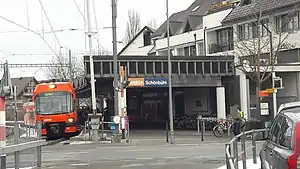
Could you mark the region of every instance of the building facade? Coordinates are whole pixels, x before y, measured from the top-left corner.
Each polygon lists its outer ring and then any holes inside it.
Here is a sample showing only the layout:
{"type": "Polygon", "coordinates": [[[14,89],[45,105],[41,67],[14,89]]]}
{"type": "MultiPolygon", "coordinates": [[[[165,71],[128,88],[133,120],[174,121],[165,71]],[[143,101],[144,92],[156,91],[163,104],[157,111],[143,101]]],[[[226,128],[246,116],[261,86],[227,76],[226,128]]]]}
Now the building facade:
{"type": "MultiPolygon", "coordinates": [[[[225,1],[213,0],[197,0],[185,10],[170,15],[170,39],[172,72],[173,100],[174,104],[173,111],[174,116],[186,114],[209,116],[224,118],[230,113],[230,107],[238,105],[247,117],[251,117],[256,106],[255,97],[256,99],[255,83],[249,79],[244,72],[240,71],[235,66],[251,56],[244,53],[238,46],[242,43],[250,43],[259,38],[266,40],[271,33],[275,39],[279,37],[278,32],[290,35],[284,40],[291,46],[279,51],[274,70],[277,76],[283,78],[284,88],[277,91],[277,105],[291,101],[300,100],[300,88],[299,41],[299,6],[300,0],[276,0],[270,4],[268,0],[229,0],[225,1]],[[261,14],[259,18],[260,22],[256,21],[257,14],[261,14]]],[[[125,66],[131,82],[127,91],[127,107],[128,115],[141,121],[148,119],[167,119],[168,78],[167,49],[167,40],[166,21],[156,31],[145,26],[137,35],[118,55],[118,66],[125,66]]],[[[113,74],[113,63],[112,56],[94,56],[94,60],[97,94],[113,100],[113,90],[112,86],[113,74]]],[[[269,113],[262,116],[254,116],[261,119],[272,117],[272,95],[263,98],[262,102],[269,103],[269,113]]],[[[87,79],[90,77],[89,56],[84,56],[87,79]]],[[[261,86],[262,90],[273,87],[269,77],[261,86]]],[[[269,54],[268,50],[262,49],[262,62],[269,54]]],[[[276,40],[272,40],[274,44],[276,47],[276,40]]]]}
{"type": "MultiPolygon", "coordinates": [[[[171,62],[172,68],[173,104],[173,116],[193,116],[194,121],[198,115],[211,117],[226,118],[231,106],[239,104],[238,96],[235,92],[237,78],[236,80],[234,65],[234,56],[229,54],[227,55],[215,54],[211,56],[207,54],[209,46],[205,45],[205,32],[203,28],[204,22],[208,23],[208,28],[213,27],[213,23],[209,22],[210,18],[205,17],[210,12],[212,18],[225,17],[221,10],[213,4],[219,0],[198,0],[187,9],[181,12],[174,14],[170,17],[171,23],[170,31],[172,35],[170,39],[172,50],[171,62]]],[[[118,54],[118,66],[126,67],[128,75],[131,82],[127,90],[127,112],[130,119],[144,124],[148,122],[161,122],[163,125],[168,119],[168,83],[169,85],[168,72],[167,53],[165,23],[151,33],[152,44],[147,46],[147,51],[143,49],[144,55],[136,55],[142,51],[138,47],[144,46],[145,39],[145,28],[127,46],[118,54]]],[[[113,75],[113,61],[112,56],[94,56],[94,60],[96,83],[96,93],[113,101],[113,89],[112,85],[113,75]]],[[[84,56],[85,67],[87,77],[90,78],[89,56],[84,56]]],[[[230,4],[222,8],[228,13],[234,4],[230,4]]],[[[216,22],[217,26],[220,26],[220,22],[216,22]]],[[[109,106],[113,111],[113,106],[109,106]]]]}

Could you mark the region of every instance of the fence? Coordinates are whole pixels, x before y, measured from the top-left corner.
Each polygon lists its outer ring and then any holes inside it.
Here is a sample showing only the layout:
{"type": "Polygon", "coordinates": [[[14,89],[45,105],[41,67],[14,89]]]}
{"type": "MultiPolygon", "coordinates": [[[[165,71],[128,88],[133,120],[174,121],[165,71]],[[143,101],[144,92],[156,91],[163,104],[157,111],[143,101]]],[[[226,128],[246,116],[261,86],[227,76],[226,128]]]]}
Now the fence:
{"type": "Polygon", "coordinates": [[[31,123],[26,123],[23,121],[6,121],[6,125],[9,126],[13,126],[17,123],[19,126],[19,130],[21,129],[25,131],[25,133],[24,134],[20,133],[19,132],[20,136],[19,137],[31,138],[35,138],[37,133],[36,125],[30,124],[31,123]]]}
{"type": "MultiPolygon", "coordinates": [[[[42,146],[48,145],[47,144],[46,140],[42,140],[41,137],[41,125],[40,121],[37,125],[38,130],[37,131],[37,140],[29,142],[23,143],[18,143],[19,134],[19,130],[15,130],[14,132],[15,138],[15,144],[4,147],[0,147],[1,163],[1,169],[6,169],[6,154],[9,154],[14,153],[15,159],[15,168],[18,169],[20,168],[20,152],[23,151],[30,149],[36,148],[36,164],[39,169],[41,167],[42,151],[42,146]]],[[[15,125],[17,129],[19,125],[17,122],[15,125]]]]}
{"type": "Polygon", "coordinates": [[[246,152],[250,149],[252,149],[252,153],[253,163],[256,164],[257,164],[257,157],[256,146],[255,133],[266,132],[269,130],[267,129],[258,129],[256,130],[252,130],[244,132],[234,137],[229,143],[225,145],[226,161],[226,165],[227,169],[239,169],[239,165],[238,164],[240,156],[242,156],[242,161],[243,169],[247,169],[246,161],[247,157],[246,156],[246,152]],[[252,136],[252,141],[251,139],[252,145],[252,146],[246,149],[246,136],[248,135],[251,134],[252,136]],[[238,152],[238,139],[242,140],[241,141],[241,153],[238,152]],[[233,152],[233,156],[232,154],[231,152],[233,152]]]}
{"type": "MultiPolygon", "coordinates": [[[[111,134],[116,130],[110,127],[113,126],[115,126],[115,123],[113,122],[104,122],[100,121],[100,129],[98,129],[98,133],[100,130],[101,134],[101,137],[100,137],[102,141],[105,141],[107,138],[107,134],[111,134]]],[[[90,121],[86,121],[85,123],[84,130],[83,135],[84,133],[84,139],[87,140],[86,136],[87,136],[88,133],[88,140],[91,140],[91,135],[90,130],[91,132],[90,125],[90,121]]],[[[125,124],[125,138],[127,143],[129,143],[130,137],[129,124],[127,121],[125,124]]]]}

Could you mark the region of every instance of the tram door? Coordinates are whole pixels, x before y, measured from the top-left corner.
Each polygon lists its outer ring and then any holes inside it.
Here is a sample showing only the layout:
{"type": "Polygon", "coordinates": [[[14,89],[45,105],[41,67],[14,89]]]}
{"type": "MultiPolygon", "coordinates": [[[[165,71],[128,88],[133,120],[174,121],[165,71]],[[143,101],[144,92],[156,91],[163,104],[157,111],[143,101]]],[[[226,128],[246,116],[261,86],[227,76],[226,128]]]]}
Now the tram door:
{"type": "Polygon", "coordinates": [[[142,107],[142,111],[144,118],[148,121],[157,121],[159,116],[159,112],[161,104],[161,100],[144,100],[143,106],[142,107]]]}

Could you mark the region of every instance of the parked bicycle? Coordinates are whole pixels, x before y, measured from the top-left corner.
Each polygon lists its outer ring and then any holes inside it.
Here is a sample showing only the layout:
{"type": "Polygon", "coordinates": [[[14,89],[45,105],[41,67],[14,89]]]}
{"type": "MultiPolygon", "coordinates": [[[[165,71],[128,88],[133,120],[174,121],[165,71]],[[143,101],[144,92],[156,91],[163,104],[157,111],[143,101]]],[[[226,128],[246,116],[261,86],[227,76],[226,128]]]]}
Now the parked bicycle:
{"type": "Polygon", "coordinates": [[[219,138],[224,136],[225,132],[226,134],[227,132],[228,136],[233,135],[232,128],[232,119],[228,120],[219,120],[217,125],[213,128],[213,133],[215,136],[219,138]]]}

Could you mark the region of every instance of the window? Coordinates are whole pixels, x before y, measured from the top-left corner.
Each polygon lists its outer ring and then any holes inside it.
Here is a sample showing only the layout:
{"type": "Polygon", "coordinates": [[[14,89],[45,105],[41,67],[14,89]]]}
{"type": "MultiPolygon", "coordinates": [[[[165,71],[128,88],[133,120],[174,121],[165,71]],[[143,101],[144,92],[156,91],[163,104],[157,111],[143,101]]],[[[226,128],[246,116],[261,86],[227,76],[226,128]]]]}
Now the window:
{"type": "Polygon", "coordinates": [[[266,19],[262,19],[261,22],[261,30],[260,34],[261,32],[261,37],[269,36],[269,32],[267,28],[269,28],[269,20],[267,17],[266,19]]]}
{"type": "Polygon", "coordinates": [[[245,24],[241,25],[238,25],[238,39],[241,40],[245,40],[246,39],[245,32],[245,24]]]}
{"type": "Polygon", "coordinates": [[[194,45],[190,46],[189,46],[182,48],[178,48],[177,51],[177,55],[180,56],[196,56],[196,46],[194,45]]]}
{"type": "Polygon", "coordinates": [[[190,22],[187,22],[184,30],[184,34],[185,32],[189,32],[193,30],[192,29],[189,23],[190,22]]]}
{"type": "Polygon", "coordinates": [[[272,141],[274,136],[275,131],[278,126],[278,121],[279,121],[281,116],[278,115],[273,121],[273,122],[268,134],[268,140],[272,141]]]}
{"type": "Polygon", "coordinates": [[[67,92],[63,92],[53,92],[41,93],[37,96],[36,101],[36,110],[37,114],[56,114],[67,113],[72,112],[74,108],[72,94],[67,92]]]}
{"type": "Polygon", "coordinates": [[[283,120],[282,116],[278,116],[278,120],[277,121],[274,125],[273,131],[272,132],[271,141],[275,143],[278,143],[278,138],[280,131],[282,123],[282,118],[283,120]]]}
{"type": "Polygon", "coordinates": [[[219,51],[221,52],[226,51],[233,50],[233,28],[227,28],[219,30],[217,32],[217,42],[219,47],[219,51]]]}
{"type": "Polygon", "coordinates": [[[258,38],[259,32],[259,26],[258,22],[252,22],[251,25],[252,34],[252,38],[258,38]]]}
{"type": "Polygon", "coordinates": [[[194,46],[190,46],[190,51],[189,56],[196,56],[196,45],[192,45],[194,46]]]}
{"type": "Polygon", "coordinates": [[[282,123],[281,125],[281,129],[279,133],[278,140],[278,142],[280,145],[285,147],[291,149],[292,138],[293,132],[293,122],[289,119],[287,117],[283,117],[282,123]]]}
{"type": "Polygon", "coordinates": [[[190,47],[185,47],[183,48],[184,52],[184,56],[189,56],[190,49],[188,48],[190,47]]]}
{"type": "Polygon", "coordinates": [[[204,44],[205,43],[201,42],[197,44],[198,46],[198,55],[201,56],[205,55],[204,52],[204,44]]]}
{"type": "Polygon", "coordinates": [[[180,56],[184,56],[184,49],[182,48],[178,48],[177,51],[177,55],[180,56]]]}
{"type": "Polygon", "coordinates": [[[192,10],[193,12],[197,10],[200,6],[199,5],[197,6],[192,10]]]}
{"type": "Polygon", "coordinates": [[[299,29],[300,28],[299,21],[299,13],[297,10],[297,12],[285,14],[277,16],[276,17],[276,31],[279,32],[284,32],[295,31],[299,29]]]}
{"type": "Polygon", "coordinates": [[[144,46],[148,46],[151,45],[151,35],[149,31],[146,31],[143,36],[144,42],[144,46]]]}

